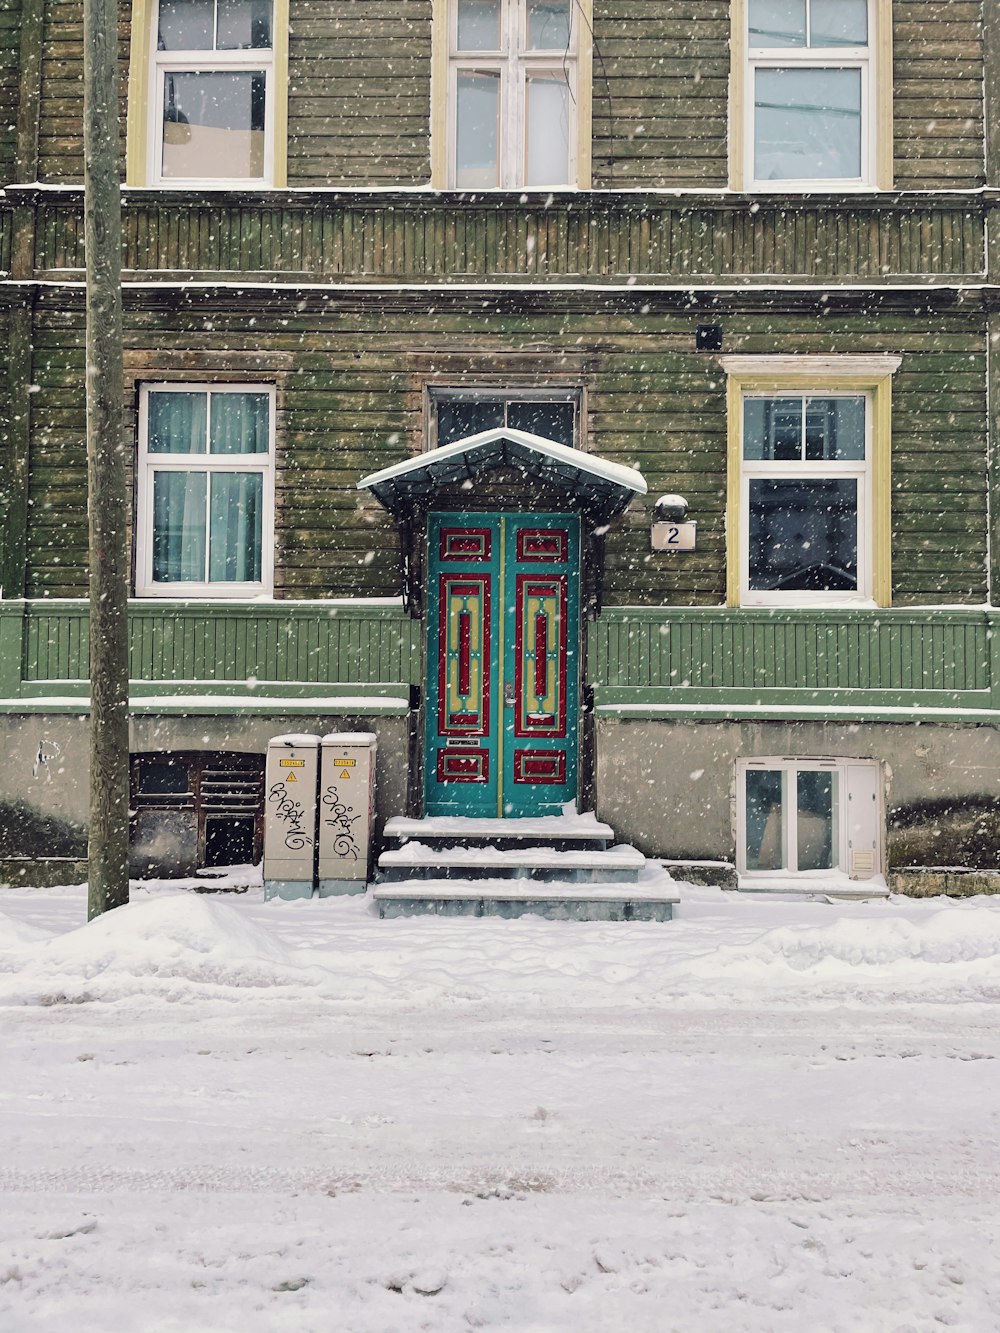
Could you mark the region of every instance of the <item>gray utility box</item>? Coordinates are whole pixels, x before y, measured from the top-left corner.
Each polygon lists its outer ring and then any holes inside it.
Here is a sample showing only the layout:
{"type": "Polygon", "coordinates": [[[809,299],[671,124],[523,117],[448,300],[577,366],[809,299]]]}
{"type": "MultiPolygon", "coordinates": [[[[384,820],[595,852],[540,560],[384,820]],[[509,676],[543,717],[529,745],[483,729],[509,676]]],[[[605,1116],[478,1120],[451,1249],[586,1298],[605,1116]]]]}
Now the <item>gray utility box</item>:
{"type": "Polygon", "coordinates": [[[319,818],[319,849],[318,876],[320,897],[365,892],[369,876],[370,850],[374,818],[376,737],[368,732],[324,735],[320,746],[321,760],[319,818]]]}
{"type": "Polygon", "coordinates": [[[268,744],[265,775],[264,892],[265,901],[277,897],[286,899],[310,898],[314,892],[315,870],[319,736],[314,735],[282,735],[271,739],[268,744]]]}

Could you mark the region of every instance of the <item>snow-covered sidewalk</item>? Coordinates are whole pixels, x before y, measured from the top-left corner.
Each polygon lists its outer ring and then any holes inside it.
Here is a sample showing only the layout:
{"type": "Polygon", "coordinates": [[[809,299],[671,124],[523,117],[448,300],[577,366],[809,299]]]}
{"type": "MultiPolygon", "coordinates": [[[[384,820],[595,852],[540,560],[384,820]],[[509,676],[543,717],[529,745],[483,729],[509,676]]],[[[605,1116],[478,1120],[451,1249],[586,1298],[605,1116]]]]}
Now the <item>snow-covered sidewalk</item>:
{"type": "Polygon", "coordinates": [[[263,904],[259,894],[205,896],[167,885],[136,890],[132,905],[84,927],[84,889],[0,892],[0,1019],[4,1035],[0,1236],[0,1325],[6,1333],[286,1333],[440,1333],[477,1328],[539,1333],[810,1330],[891,1333],[947,1328],[986,1333],[1000,1327],[1000,1027],[1000,900],[817,903],[754,899],[688,887],[672,924],[426,919],[378,921],[360,899],[263,904]]]}

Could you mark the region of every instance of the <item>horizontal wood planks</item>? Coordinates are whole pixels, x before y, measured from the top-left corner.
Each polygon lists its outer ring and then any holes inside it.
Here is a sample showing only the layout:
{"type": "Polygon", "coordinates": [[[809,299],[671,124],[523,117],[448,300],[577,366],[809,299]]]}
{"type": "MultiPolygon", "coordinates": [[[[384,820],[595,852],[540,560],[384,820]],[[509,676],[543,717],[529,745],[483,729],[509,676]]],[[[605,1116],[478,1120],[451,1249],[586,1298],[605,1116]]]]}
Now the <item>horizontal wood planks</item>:
{"type": "MultiPolygon", "coordinates": [[[[587,448],[602,456],[643,471],[651,499],[635,503],[608,535],[605,596],[608,603],[721,604],[725,590],[726,376],[714,356],[694,351],[695,326],[707,318],[723,324],[726,353],[901,353],[904,362],[894,378],[892,471],[893,603],[982,603],[987,597],[987,430],[985,316],[953,297],[916,312],[885,302],[876,311],[812,297],[811,303],[746,309],[745,299],[728,298],[706,310],[669,294],[579,295],[571,299],[436,294],[433,310],[419,294],[339,295],[333,291],[305,297],[148,292],[130,299],[126,315],[126,377],[133,409],[139,383],[165,379],[258,382],[277,385],[276,590],[286,597],[381,597],[400,592],[399,544],[394,522],[355,483],[363,475],[423,449],[428,385],[557,385],[583,391],[587,448]],[[686,494],[698,526],[698,549],[681,555],[650,551],[651,500],[667,491],[686,494]]],[[[30,596],[82,595],[86,587],[83,312],[68,296],[46,292],[37,307],[34,336],[28,590],[30,596]]],[[[134,416],[125,444],[135,450],[134,416]]]]}

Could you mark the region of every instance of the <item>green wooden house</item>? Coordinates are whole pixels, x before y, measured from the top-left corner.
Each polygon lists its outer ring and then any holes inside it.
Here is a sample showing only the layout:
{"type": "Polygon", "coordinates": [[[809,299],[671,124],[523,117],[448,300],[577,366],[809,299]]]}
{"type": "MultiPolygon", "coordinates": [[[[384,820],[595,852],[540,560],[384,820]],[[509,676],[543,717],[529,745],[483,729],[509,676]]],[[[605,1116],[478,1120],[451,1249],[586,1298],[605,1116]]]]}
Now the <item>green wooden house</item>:
{"type": "MultiPolygon", "coordinates": [[[[379,814],[533,815],[576,801],[648,854],[685,864],[684,874],[752,888],[981,890],[1000,872],[1000,269],[995,237],[1000,183],[1000,10],[969,0],[330,0],[138,0],[121,8],[127,450],[133,483],[131,636],[133,791],[136,866],[162,873],[259,857],[262,754],[277,731],[376,731],[379,814]]],[[[88,672],[80,2],[4,0],[0,24],[0,336],[4,340],[0,600],[0,878],[67,876],[85,849],[88,672]]]]}

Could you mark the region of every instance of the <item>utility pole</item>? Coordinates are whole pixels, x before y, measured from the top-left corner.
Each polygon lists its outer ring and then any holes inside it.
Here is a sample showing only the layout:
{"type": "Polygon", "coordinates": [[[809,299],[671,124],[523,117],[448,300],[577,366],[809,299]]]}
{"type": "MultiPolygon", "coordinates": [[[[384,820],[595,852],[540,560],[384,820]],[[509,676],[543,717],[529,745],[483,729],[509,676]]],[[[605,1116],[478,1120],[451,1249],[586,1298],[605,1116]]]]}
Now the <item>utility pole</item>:
{"type": "Polygon", "coordinates": [[[89,514],[91,727],[88,919],[128,902],[128,779],[127,496],[122,434],[123,338],[121,279],[121,200],[120,195],[117,0],[84,0],[84,151],[86,279],[86,400],[89,514]]]}

